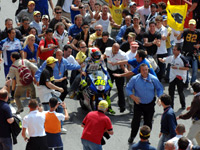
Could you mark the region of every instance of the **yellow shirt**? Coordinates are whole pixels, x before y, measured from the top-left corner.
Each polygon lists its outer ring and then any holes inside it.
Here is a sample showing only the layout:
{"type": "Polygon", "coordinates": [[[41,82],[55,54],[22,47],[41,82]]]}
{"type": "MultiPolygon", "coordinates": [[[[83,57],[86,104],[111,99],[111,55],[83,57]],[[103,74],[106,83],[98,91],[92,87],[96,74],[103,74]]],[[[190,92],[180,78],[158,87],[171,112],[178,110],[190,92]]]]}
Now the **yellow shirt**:
{"type": "Polygon", "coordinates": [[[114,5],[112,5],[112,8],[109,8],[110,10],[111,15],[113,19],[115,22],[116,23],[119,25],[121,25],[122,21],[122,12],[124,8],[125,8],[123,4],[122,4],[118,7],[117,7],[114,5]]]}
{"type": "Polygon", "coordinates": [[[81,51],[79,51],[76,56],[76,60],[79,60],[80,63],[83,63],[87,57],[85,53],[81,51]]]}
{"type": "MultiPolygon", "coordinates": [[[[170,39],[170,35],[168,35],[166,41],[166,48],[170,48],[171,46],[170,39]]],[[[170,33],[171,34],[172,33],[172,29],[169,27],[167,28],[168,34],[170,33]]]]}
{"type": "Polygon", "coordinates": [[[102,36],[103,35],[97,36],[96,32],[92,34],[91,34],[89,38],[89,41],[94,41],[98,38],[101,38],[102,36]]]}

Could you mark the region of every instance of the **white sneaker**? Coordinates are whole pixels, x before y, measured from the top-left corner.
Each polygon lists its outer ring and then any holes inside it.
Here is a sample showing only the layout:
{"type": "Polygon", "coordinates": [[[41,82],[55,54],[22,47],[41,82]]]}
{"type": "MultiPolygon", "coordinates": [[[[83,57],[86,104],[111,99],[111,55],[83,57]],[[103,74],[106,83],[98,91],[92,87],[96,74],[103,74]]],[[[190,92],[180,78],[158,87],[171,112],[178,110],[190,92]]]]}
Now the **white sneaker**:
{"type": "Polygon", "coordinates": [[[62,134],[66,134],[67,130],[65,128],[61,128],[61,132],[62,134]]]}

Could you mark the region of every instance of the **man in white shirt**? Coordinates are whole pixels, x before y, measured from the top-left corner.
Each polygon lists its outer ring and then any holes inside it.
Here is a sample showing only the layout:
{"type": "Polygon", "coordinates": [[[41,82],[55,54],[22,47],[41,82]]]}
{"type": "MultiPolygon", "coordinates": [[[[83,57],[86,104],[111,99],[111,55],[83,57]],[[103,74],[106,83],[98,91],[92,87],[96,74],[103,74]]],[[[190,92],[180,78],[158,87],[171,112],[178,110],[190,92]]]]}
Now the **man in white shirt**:
{"type": "Polygon", "coordinates": [[[144,6],[141,7],[137,9],[137,13],[139,13],[141,20],[144,26],[145,24],[145,20],[146,22],[147,16],[151,13],[150,6],[150,0],[143,0],[144,2],[144,6]]]}
{"type": "Polygon", "coordinates": [[[22,136],[26,142],[28,142],[26,146],[26,149],[31,150],[37,150],[41,149],[44,150],[48,150],[47,140],[45,131],[44,127],[45,119],[45,114],[38,111],[38,104],[37,100],[33,99],[29,101],[29,105],[30,113],[24,117],[22,124],[22,136]],[[28,130],[29,135],[29,139],[26,135],[26,130],[28,130]]]}
{"type": "MultiPolygon", "coordinates": [[[[162,16],[158,15],[155,19],[156,23],[156,31],[161,34],[161,40],[160,45],[157,49],[157,58],[161,58],[169,56],[168,55],[166,45],[166,41],[168,33],[167,28],[162,25],[163,20],[162,16]]],[[[157,74],[159,80],[161,81],[161,79],[162,79],[165,72],[166,65],[163,63],[159,61],[158,60],[158,65],[160,69],[160,70],[157,74]]]]}
{"type": "Polygon", "coordinates": [[[125,111],[125,99],[123,90],[124,84],[124,77],[117,77],[113,76],[113,73],[122,73],[126,70],[125,69],[124,65],[116,65],[114,66],[110,63],[113,62],[117,62],[119,61],[126,60],[126,54],[121,49],[120,51],[120,47],[118,43],[114,43],[112,47],[109,47],[105,49],[104,58],[107,58],[107,67],[109,74],[111,78],[112,84],[114,81],[115,80],[118,92],[118,100],[119,98],[118,104],[120,108],[120,111],[121,113],[125,111]]]}
{"type": "Polygon", "coordinates": [[[172,102],[172,107],[173,109],[174,101],[174,97],[175,87],[177,84],[178,93],[180,98],[180,102],[182,107],[180,108],[185,109],[185,98],[183,90],[184,90],[184,84],[186,81],[187,70],[189,70],[189,63],[181,54],[181,50],[180,46],[174,46],[173,49],[173,55],[169,56],[170,57],[159,58],[158,57],[159,61],[164,62],[167,64],[171,64],[170,70],[169,81],[169,95],[171,96],[172,102]]]}
{"type": "MultiPolygon", "coordinates": [[[[183,137],[184,132],[185,134],[185,126],[182,124],[178,124],[175,131],[176,131],[176,136],[169,140],[167,141],[172,142],[173,142],[175,147],[175,150],[178,150],[178,140],[182,137],[183,137]]],[[[190,148],[192,144],[192,143],[189,139],[189,144],[186,150],[190,150],[190,148]]]]}

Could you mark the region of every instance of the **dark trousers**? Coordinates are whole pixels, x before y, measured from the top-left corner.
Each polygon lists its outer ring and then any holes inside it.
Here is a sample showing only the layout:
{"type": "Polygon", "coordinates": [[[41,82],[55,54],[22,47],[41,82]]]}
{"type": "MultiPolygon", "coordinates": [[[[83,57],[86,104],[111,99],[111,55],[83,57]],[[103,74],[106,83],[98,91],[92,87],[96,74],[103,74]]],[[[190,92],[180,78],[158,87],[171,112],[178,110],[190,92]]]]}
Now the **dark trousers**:
{"type": "Polygon", "coordinates": [[[171,82],[169,84],[169,94],[171,97],[172,102],[171,105],[173,109],[174,103],[174,97],[175,87],[177,84],[177,88],[179,96],[180,102],[182,107],[185,107],[185,98],[183,90],[184,90],[184,85],[183,80],[178,80],[180,79],[176,78],[171,82]]]}
{"type": "Polygon", "coordinates": [[[64,80],[61,82],[55,82],[55,85],[59,87],[63,88],[64,92],[61,93],[60,98],[63,102],[65,98],[68,93],[67,86],[67,82],[68,81],[64,80]]]}
{"type": "Polygon", "coordinates": [[[112,83],[115,81],[116,82],[116,86],[118,91],[118,100],[119,98],[118,102],[118,106],[121,108],[125,108],[125,103],[124,88],[124,77],[115,77],[114,78],[113,73],[123,73],[123,70],[120,70],[112,71],[108,69],[108,72],[110,76],[112,83]]]}
{"type": "Polygon", "coordinates": [[[73,70],[71,71],[70,82],[70,87],[72,85],[76,77],[80,72],[77,70],[73,70]]]}
{"type": "Polygon", "coordinates": [[[144,125],[146,125],[150,127],[151,129],[152,127],[152,121],[155,110],[154,105],[155,107],[155,101],[154,99],[151,103],[147,104],[138,104],[134,103],[134,113],[131,125],[131,137],[134,138],[136,137],[138,131],[140,126],[141,117],[143,114],[144,118],[144,125]]]}
{"type": "Polygon", "coordinates": [[[26,150],[48,150],[47,137],[45,136],[41,137],[30,137],[30,138],[26,146],[26,150]]]}
{"type": "MultiPolygon", "coordinates": [[[[158,60],[158,65],[160,69],[160,70],[157,74],[158,79],[161,81],[161,79],[162,79],[165,72],[166,66],[166,64],[161,62],[158,60]]],[[[166,54],[157,54],[157,60],[159,58],[163,58],[168,56],[167,52],[166,54]]]]}

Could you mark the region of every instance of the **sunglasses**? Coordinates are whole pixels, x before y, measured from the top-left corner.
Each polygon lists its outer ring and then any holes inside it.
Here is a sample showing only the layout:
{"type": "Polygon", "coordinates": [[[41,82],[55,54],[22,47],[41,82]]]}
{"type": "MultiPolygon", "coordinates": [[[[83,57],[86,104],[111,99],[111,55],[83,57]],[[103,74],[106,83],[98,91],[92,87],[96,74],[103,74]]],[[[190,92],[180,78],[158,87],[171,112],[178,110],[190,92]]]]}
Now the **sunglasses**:
{"type": "Polygon", "coordinates": [[[96,29],[96,31],[101,31],[101,29],[96,29]]]}
{"type": "Polygon", "coordinates": [[[29,25],[31,23],[24,23],[24,25],[29,25]]]}
{"type": "Polygon", "coordinates": [[[63,12],[56,12],[56,14],[61,14],[63,12]]]}
{"type": "Polygon", "coordinates": [[[90,27],[83,27],[83,29],[88,29],[90,27]]]}
{"type": "Polygon", "coordinates": [[[40,18],[42,16],[40,15],[36,15],[37,18],[40,18]]]}

